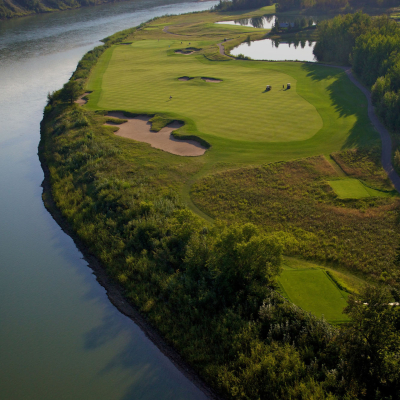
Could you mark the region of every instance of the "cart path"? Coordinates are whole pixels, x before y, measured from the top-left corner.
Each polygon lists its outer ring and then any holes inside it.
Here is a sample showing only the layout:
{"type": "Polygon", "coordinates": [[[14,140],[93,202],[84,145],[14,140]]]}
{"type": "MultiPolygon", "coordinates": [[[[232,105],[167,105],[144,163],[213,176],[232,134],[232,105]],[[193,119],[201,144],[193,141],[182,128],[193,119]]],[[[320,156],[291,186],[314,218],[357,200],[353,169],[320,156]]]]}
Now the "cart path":
{"type": "Polygon", "coordinates": [[[225,49],[223,45],[225,43],[233,39],[229,39],[229,40],[219,43],[217,45],[219,49],[219,51],[222,56],[226,56],[231,58],[235,58],[233,57],[232,56],[225,53],[225,49]]]}
{"type": "Polygon", "coordinates": [[[368,115],[372,124],[379,134],[382,142],[382,147],[381,162],[383,167],[388,175],[389,178],[398,192],[400,192],[400,178],[394,168],[392,164],[392,142],[390,134],[388,131],[380,121],[375,112],[375,109],[373,105],[370,91],[359,82],[354,76],[352,72],[350,67],[337,67],[343,69],[353,84],[354,84],[363,92],[367,99],[368,103],[368,115]]]}
{"type": "MultiPolygon", "coordinates": [[[[354,76],[352,72],[351,67],[347,67],[323,64],[318,64],[325,66],[339,68],[343,70],[354,85],[360,89],[367,98],[368,106],[368,115],[371,122],[374,127],[379,134],[381,139],[382,145],[381,162],[383,167],[397,192],[400,192],[400,178],[392,164],[392,142],[390,134],[381,122],[377,116],[373,105],[370,91],[359,82],[354,76]]],[[[227,55],[223,46],[223,42],[218,45],[221,55],[227,55]]]]}

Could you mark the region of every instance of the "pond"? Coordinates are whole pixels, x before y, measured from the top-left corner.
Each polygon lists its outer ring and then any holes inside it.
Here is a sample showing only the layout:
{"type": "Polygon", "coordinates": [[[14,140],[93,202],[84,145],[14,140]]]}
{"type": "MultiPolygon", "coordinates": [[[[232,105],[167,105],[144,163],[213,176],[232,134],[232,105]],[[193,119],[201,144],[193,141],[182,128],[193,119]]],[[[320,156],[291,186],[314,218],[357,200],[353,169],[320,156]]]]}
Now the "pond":
{"type": "Polygon", "coordinates": [[[261,40],[243,43],[231,50],[230,54],[236,57],[240,55],[256,60],[281,61],[294,61],[315,62],[317,61],[313,53],[313,51],[316,42],[303,40],[303,41],[280,42],[276,40],[268,39],[261,40]]]}
{"type": "Polygon", "coordinates": [[[268,15],[264,16],[258,17],[239,19],[234,21],[225,21],[217,22],[217,24],[238,25],[250,27],[267,29],[271,29],[274,24],[276,19],[275,15],[268,15]]]}
{"type": "MultiPolygon", "coordinates": [[[[223,21],[217,22],[217,24],[230,25],[239,25],[249,27],[264,29],[272,29],[278,17],[274,15],[266,15],[264,16],[255,17],[249,18],[244,18],[236,20],[223,21]]],[[[283,16],[279,17],[279,23],[285,26],[289,24],[293,27],[298,24],[302,26],[312,26],[317,24],[321,20],[326,19],[326,16],[283,16]]]]}

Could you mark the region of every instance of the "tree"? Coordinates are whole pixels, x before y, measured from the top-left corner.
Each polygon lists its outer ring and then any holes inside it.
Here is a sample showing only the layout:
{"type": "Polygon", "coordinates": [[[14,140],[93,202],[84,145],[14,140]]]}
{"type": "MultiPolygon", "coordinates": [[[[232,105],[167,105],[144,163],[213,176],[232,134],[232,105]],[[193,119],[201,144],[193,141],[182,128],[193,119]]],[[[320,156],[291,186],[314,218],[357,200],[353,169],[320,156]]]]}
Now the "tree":
{"type": "Polygon", "coordinates": [[[60,97],[62,101],[68,102],[68,101],[72,104],[79,96],[81,92],[81,88],[79,83],[75,80],[71,80],[64,84],[62,91],[61,89],[61,95],[60,97]]]}
{"type": "Polygon", "coordinates": [[[399,307],[390,305],[391,297],[389,290],[371,286],[364,289],[360,296],[351,295],[344,312],[351,317],[352,323],[343,330],[339,339],[342,349],[343,369],[343,375],[350,385],[357,384],[360,398],[371,399],[400,399],[400,312],[399,307]]]}

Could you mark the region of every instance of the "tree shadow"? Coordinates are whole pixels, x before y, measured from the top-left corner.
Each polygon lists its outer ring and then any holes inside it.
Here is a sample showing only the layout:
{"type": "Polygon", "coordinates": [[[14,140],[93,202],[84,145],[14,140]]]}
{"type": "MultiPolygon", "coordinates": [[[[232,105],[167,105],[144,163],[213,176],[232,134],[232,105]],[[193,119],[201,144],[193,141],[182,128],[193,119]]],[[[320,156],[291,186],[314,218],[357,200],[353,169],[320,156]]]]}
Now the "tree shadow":
{"type": "Polygon", "coordinates": [[[372,124],[368,116],[367,107],[367,99],[360,89],[355,86],[348,77],[343,69],[310,63],[302,64],[302,69],[307,72],[307,77],[313,81],[320,82],[331,79],[332,81],[326,88],[328,94],[335,112],[339,115],[339,118],[346,118],[351,116],[355,116],[355,122],[341,148],[343,149],[362,146],[375,141],[380,137],[374,131],[372,124]]]}

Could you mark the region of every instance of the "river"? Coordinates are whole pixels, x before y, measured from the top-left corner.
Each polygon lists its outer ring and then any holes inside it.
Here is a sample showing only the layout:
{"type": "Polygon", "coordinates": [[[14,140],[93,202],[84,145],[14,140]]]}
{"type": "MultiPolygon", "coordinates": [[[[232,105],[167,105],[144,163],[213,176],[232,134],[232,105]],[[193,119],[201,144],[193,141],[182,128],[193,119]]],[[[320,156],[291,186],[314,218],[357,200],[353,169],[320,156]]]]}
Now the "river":
{"type": "Polygon", "coordinates": [[[172,0],[137,0],[0,22],[0,234],[0,400],[154,400],[172,399],[197,400],[206,398],[156,347],[133,322],[119,312],[109,301],[104,290],[98,283],[69,236],[64,233],[45,209],[41,198],[43,174],[37,155],[37,149],[40,137],[39,127],[47,93],[60,88],[68,79],[85,52],[99,44],[99,40],[117,31],[131,27],[156,16],[208,9],[217,2],[200,2],[172,0]]]}

